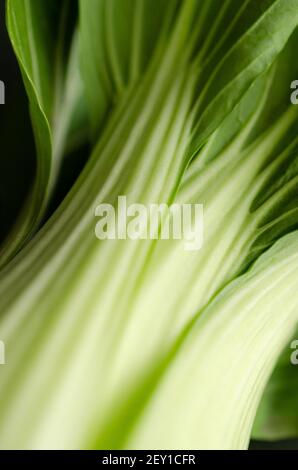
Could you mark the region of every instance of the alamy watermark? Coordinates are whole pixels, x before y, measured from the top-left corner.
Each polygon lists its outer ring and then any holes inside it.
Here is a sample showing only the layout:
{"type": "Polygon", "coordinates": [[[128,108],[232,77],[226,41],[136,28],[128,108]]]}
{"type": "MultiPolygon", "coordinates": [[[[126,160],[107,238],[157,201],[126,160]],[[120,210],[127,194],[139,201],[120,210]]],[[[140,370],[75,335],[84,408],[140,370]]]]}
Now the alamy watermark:
{"type": "Polygon", "coordinates": [[[104,203],[97,206],[95,210],[95,216],[99,218],[95,228],[95,235],[100,240],[123,240],[127,239],[134,240],[154,240],[158,239],[165,240],[184,240],[184,249],[188,251],[197,251],[202,247],[203,241],[203,204],[174,204],[170,205],[164,204],[150,204],[146,205],[138,203],[128,204],[126,196],[118,196],[116,209],[113,205],[104,203]]]}
{"type": "Polygon", "coordinates": [[[291,84],[291,89],[294,90],[291,94],[291,103],[294,105],[298,105],[298,80],[293,80],[291,84]]]}
{"type": "Polygon", "coordinates": [[[0,105],[3,104],[5,104],[5,86],[4,82],[0,80],[0,105]]]}
{"type": "Polygon", "coordinates": [[[0,341],[0,365],[5,365],[6,361],[5,363],[5,343],[2,341],[0,341]]]}

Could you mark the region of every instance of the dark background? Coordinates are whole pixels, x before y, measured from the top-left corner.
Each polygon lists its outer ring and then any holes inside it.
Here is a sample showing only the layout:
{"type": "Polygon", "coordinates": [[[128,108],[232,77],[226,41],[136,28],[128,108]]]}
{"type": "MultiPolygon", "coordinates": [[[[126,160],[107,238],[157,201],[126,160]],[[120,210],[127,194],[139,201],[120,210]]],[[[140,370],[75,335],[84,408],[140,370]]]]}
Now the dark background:
{"type": "MultiPolygon", "coordinates": [[[[0,243],[4,238],[15,221],[28,192],[35,173],[35,149],[28,108],[28,104],[20,72],[7,33],[5,23],[5,0],[0,0],[0,78],[5,84],[6,103],[0,107],[0,227],[0,243]]],[[[271,449],[277,450],[288,449],[298,449],[298,441],[285,441],[273,443],[257,442],[251,442],[251,448],[256,450],[271,449]]],[[[79,158],[79,168],[83,167],[84,159],[79,158]]],[[[76,178],[74,174],[69,184],[76,178]]],[[[61,196],[67,190],[62,190],[61,196]]]]}

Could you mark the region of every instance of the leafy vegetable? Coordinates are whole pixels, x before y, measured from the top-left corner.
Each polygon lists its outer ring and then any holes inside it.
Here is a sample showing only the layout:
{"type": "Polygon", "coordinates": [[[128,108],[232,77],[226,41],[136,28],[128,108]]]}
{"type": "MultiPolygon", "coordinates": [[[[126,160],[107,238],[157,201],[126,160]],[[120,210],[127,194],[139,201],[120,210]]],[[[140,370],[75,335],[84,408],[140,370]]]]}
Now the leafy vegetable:
{"type": "Polygon", "coordinates": [[[22,72],[30,103],[30,109],[36,142],[37,156],[35,181],[25,206],[14,229],[0,252],[2,265],[13,256],[25,242],[38,228],[43,217],[53,190],[70,131],[77,132],[75,125],[76,120],[82,126],[82,121],[79,117],[82,112],[83,89],[78,70],[78,60],[76,35],[73,30],[73,16],[70,12],[70,4],[69,0],[46,2],[42,0],[25,1],[21,0],[7,0],[7,21],[10,35],[22,72]]]}
{"type": "MultiPolygon", "coordinates": [[[[54,185],[70,134],[88,123],[83,108],[76,50],[79,34],[80,68],[85,90],[93,154],[66,198],[37,234],[0,273],[0,335],[6,343],[9,366],[0,371],[0,446],[4,448],[243,448],[248,445],[254,418],[264,389],[281,352],[293,334],[298,320],[297,277],[298,273],[297,142],[298,109],[289,102],[289,77],[295,76],[297,42],[298,0],[224,1],[211,0],[159,1],[154,10],[150,0],[80,0],[78,25],[71,26],[68,68],[60,85],[50,88],[52,43],[41,20],[52,11],[56,28],[65,6],[35,0],[30,22],[24,22],[29,2],[8,1],[8,28],[21,65],[30,101],[42,179],[37,176],[35,194],[25,212],[31,230],[17,228],[24,241],[36,228],[54,185]],[[97,240],[94,235],[96,206],[101,203],[116,204],[119,195],[126,195],[130,203],[204,203],[204,246],[195,254],[184,250],[183,240],[97,240]],[[72,72],[76,74],[76,86],[72,89],[72,72]]],[[[15,251],[14,233],[11,244],[8,253],[15,251]]]]}

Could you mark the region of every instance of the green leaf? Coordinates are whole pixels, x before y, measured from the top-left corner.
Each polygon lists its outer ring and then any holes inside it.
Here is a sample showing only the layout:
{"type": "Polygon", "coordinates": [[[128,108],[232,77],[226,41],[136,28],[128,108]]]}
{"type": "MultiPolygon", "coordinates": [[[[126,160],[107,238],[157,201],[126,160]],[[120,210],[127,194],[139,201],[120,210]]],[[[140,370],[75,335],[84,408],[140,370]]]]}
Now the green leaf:
{"type": "Polygon", "coordinates": [[[76,36],[73,32],[74,21],[68,10],[70,4],[68,0],[48,2],[40,0],[27,1],[19,0],[7,1],[7,22],[10,38],[19,62],[28,96],[37,152],[36,163],[36,174],[34,184],[14,229],[5,243],[1,248],[1,265],[8,261],[33,234],[39,226],[43,218],[56,183],[63,155],[71,129],[76,130],[73,126],[73,112],[78,120],[78,109],[83,110],[79,122],[82,128],[85,117],[82,85],[78,71],[77,56],[77,43],[76,36]]]}
{"type": "Polygon", "coordinates": [[[91,125],[91,130],[93,138],[97,139],[99,131],[104,125],[109,114],[115,105],[128,89],[136,84],[146,69],[151,58],[158,45],[164,40],[173,16],[178,4],[177,0],[170,1],[166,0],[160,0],[156,8],[152,8],[152,2],[148,0],[112,0],[108,1],[102,0],[80,0],[80,22],[81,44],[82,70],[88,102],[91,125]]]}
{"type": "Polygon", "coordinates": [[[252,0],[243,3],[244,8],[234,8],[234,17],[231,21],[231,25],[226,38],[217,37],[219,46],[209,58],[198,65],[201,70],[198,85],[200,92],[197,104],[197,113],[198,121],[195,128],[193,141],[190,150],[191,155],[195,154],[209,136],[221,123],[226,115],[232,110],[246,90],[258,76],[267,70],[274,61],[285,45],[291,34],[297,25],[298,15],[297,0],[269,0],[259,1],[252,0]]]}

